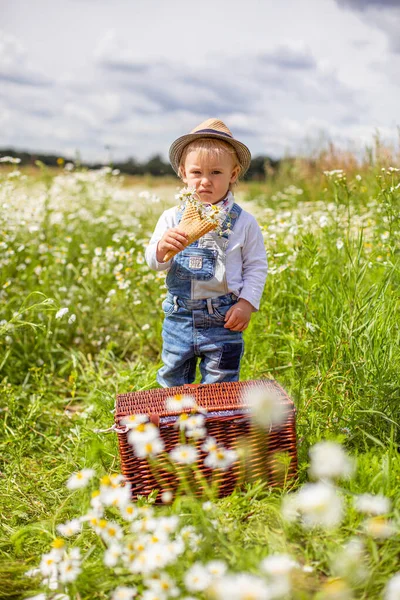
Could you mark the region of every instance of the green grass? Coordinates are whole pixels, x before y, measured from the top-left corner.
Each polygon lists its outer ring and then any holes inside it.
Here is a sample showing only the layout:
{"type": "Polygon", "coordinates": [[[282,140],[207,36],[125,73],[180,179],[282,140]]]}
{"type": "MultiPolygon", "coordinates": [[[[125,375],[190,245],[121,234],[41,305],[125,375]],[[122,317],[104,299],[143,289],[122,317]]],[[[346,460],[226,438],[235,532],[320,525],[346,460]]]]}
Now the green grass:
{"type": "MultiPolygon", "coordinates": [[[[99,475],[120,471],[116,435],[93,432],[112,425],[115,393],[155,387],[155,374],[160,365],[163,277],[149,270],[143,260],[144,248],[160,212],[173,202],[174,186],[150,190],[162,196],[161,202],[138,196],[141,188],[127,186],[110,174],[79,173],[54,176],[44,171],[34,176],[10,176],[0,172],[0,380],[2,430],[0,445],[0,512],[3,516],[0,537],[0,598],[21,598],[38,592],[40,581],[22,576],[27,569],[37,566],[54,538],[56,525],[83,513],[88,502],[85,492],[71,492],[64,486],[71,473],[84,467],[94,467],[99,475]],[[68,314],[56,320],[56,310],[69,306],[68,314]],[[76,314],[76,321],[68,323],[69,315],[76,314]]],[[[257,217],[265,234],[270,270],[260,311],[254,316],[245,336],[246,349],[241,379],[275,378],[286,388],[296,403],[301,484],[307,480],[308,448],[320,439],[340,440],[357,459],[358,469],[353,479],[342,484],[346,498],[365,492],[386,494],[393,502],[393,516],[399,532],[400,486],[400,378],[399,284],[400,194],[398,173],[370,166],[362,171],[361,180],[318,174],[305,178],[300,173],[284,171],[268,184],[242,186],[239,198],[257,217]]],[[[176,576],[196,560],[225,559],[231,569],[256,572],[259,561],[268,553],[289,552],[302,564],[313,565],[313,574],[303,575],[293,598],[317,598],[319,586],[331,576],[331,557],[349,537],[362,534],[361,517],[350,505],[342,524],[336,532],[308,531],[283,521],[279,509],[282,492],[253,487],[218,501],[211,527],[199,503],[185,498],[163,512],[177,511],[186,523],[194,524],[205,536],[200,553],[188,553],[176,576]]],[[[367,538],[367,576],[354,587],[356,598],[379,598],[387,579],[398,570],[399,533],[384,541],[367,538]]],[[[76,541],[83,550],[95,549],[85,563],[84,572],[70,589],[71,598],[104,598],[125,577],[102,567],[101,547],[87,530],[76,541]]]]}

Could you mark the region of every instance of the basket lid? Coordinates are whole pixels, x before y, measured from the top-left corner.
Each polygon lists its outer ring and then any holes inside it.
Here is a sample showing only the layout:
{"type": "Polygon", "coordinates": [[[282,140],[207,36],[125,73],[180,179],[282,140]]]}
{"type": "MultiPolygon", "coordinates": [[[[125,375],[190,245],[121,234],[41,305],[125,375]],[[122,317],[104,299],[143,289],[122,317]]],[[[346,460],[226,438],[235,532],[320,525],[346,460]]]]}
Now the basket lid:
{"type": "Polygon", "coordinates": [[[243,394],[249,388],[262,385],[274,393],[283,404],[287,404],[289,409],[294,409],[293,402],[282,387],[273,379],[236,382],[190,385],[168,388],[159,388],[116,395],[115,420],[117,421],[122,417],[134,414],[142,414],[162,416],[191,412],[191,409],[183,409],[176,413],[166,410],[166,399],[177,394],[190,395],[194,397],[197,405],[209,411],[233,410],[247,407],[244,401],[243,394]]]}

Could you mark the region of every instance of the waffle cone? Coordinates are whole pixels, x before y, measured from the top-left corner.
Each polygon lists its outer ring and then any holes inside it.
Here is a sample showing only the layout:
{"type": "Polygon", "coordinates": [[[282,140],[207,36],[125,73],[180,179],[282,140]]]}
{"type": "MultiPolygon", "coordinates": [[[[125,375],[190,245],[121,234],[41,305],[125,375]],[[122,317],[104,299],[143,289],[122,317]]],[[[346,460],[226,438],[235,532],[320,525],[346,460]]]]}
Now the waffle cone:
{"type": "MultiPolygon", "coordinates": [[[[207,233],[217,228],[217,222],[213,223],[206,219],[201,217],[193,204],[187,203],[181,220],[179,224],[179,229],[186,233],[188,236],[188,245],[199,239],[207,233]]],[[[180,251],[169,250],[165,255],[163,259],[164,263],[168,261],[180,251]]]]}

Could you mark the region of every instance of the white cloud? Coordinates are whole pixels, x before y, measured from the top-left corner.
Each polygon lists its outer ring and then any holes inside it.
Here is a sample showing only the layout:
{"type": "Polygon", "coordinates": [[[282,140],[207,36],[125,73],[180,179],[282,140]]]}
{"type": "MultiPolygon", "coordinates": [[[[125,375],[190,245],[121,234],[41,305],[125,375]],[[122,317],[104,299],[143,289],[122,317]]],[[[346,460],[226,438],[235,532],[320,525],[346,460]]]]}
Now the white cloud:
{"type": "Polygon", "coordinates": [[[209,116],[216,116],[225,120],[235,134],[250,146],[254,154],[269,153],[275,156],[300,147],[302,140],[313,136],[320,139],[322,130],[340,144],[351,144],[372,137],[377,127],[388,134],[398,121],[399,90],[396,77],[390,74],[386,38],[368,16],[373,6],[362,12],[340,8],[337,2],[358,3],[354,0],[308,0],[305,4],[290,0],[280,2],[247,0],[245,12],[239,0],[227,3],[204,0],[203,11],[195,13],[185,0],[172,0],[166,5],[153,0],[135,5],[118,0],[112,6],[107,3],[75,2],[68,0],[56,9],[50,0],[37,0],[36,8],[25,4],[24,20],[18,18],[22,0],[14,0],[9,9],[9,21],[2,24],[8,30],[0,38],[0,119],[3,146],[60,152],[64,149],[80,149],[84,160],[102,160],[108,156],[104,146],[111,146],[114,159],[132,156],[143,159],[159,151],[166,157],[171,141],[209,116]],[[215,17],[210,23],[209,12],[212,8],[215,17]]]}

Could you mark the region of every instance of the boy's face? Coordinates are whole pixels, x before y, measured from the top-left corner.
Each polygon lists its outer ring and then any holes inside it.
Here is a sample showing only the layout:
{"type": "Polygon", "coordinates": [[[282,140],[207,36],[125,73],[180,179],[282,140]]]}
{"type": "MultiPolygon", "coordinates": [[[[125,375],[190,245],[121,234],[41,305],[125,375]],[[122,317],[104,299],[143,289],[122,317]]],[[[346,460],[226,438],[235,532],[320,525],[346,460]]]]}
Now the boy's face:
{"type": "Polygon", "coordinates": [[[240,168],[238,166],[234,168],[231,156],[227,153],[220,154],[221,156],[213,158],[212,156],[208,157],[200,156],[198,151],[193,150],[188,153],[184,164],[182,180],[189,187],[195,187],[200,199],[204,202],[214,204],[223,199],[224,199],[229,189],[229,185],[235,181],[238,177],[240,168]]]}

